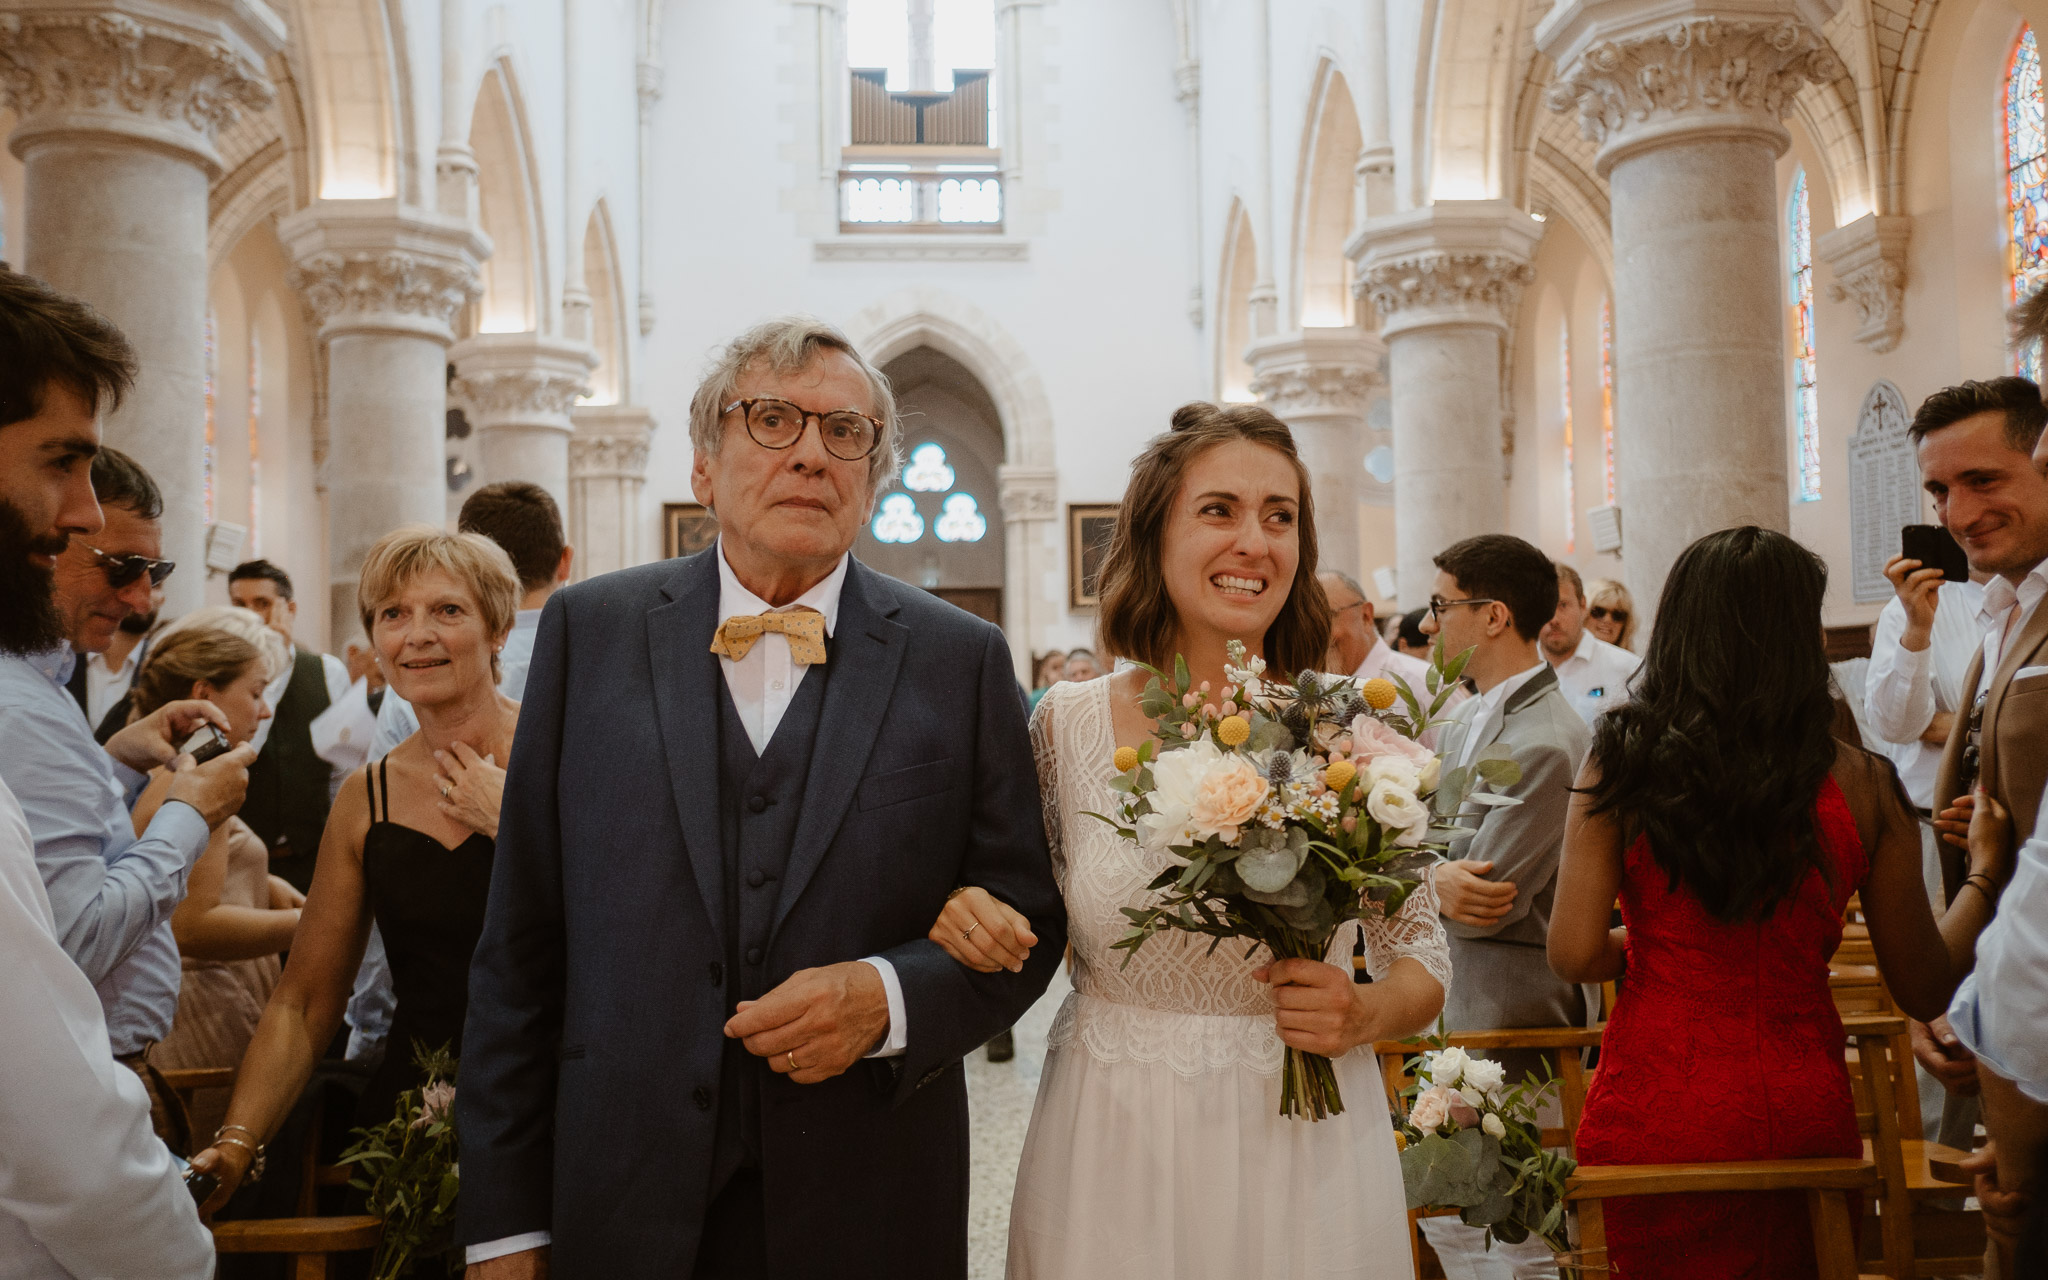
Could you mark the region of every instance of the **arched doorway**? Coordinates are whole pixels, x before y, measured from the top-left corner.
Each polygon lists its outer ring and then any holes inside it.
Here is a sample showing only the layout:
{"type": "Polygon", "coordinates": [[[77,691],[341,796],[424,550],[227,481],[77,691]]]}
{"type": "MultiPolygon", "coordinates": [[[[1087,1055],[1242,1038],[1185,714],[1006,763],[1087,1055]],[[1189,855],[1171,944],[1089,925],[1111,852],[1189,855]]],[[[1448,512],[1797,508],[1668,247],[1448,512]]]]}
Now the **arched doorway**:
{"type": "Polygon", "coordinates": [[[857,540],[856,555],[869,566],[925,590],[999,626],[1003,624],[1005,557],[1003,516],[997,504],[999,468],[1005,457],[1000,415],[987,389],[963,364],[929,346],[917,346],[883,365],[895,388],[904,431],[906,467],[878,501],[875,515],[857,540]]]}

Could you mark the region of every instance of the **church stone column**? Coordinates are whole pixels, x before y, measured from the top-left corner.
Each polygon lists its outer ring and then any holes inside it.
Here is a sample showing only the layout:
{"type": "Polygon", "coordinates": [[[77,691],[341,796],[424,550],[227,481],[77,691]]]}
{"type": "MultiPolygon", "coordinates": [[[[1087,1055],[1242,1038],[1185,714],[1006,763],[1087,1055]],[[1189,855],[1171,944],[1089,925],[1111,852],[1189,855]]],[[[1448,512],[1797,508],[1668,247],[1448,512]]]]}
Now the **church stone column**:
{"type": "Polygon", "coordinates": [[[265,60],[285,45],[286,25],[267,5],[251,0],[114,0],[89,6],[0,0],[0,101],[19,118],[8,145],[24,165],[24,249],[19,268],[89,302],[121,328],[136,349],[140,368],[136,390],[106,422],[106,441],[136,457],[165,492],[164,555],[185,566],[167,582],[167,607],[173,614],[199,605],[204,585],[204,463],[208,192],[220,169],[217,132],[275,97],[264,75],[265,60]]]}
{"type": "Polygon", "coordinates": [[[598,359],[588,344],[527,333],[484,333],[457,342],[448,353],[457,375],[454,391],[468,406],[470,419],[478,433],[482,481],[525,480],[546,487],[566,513],[569,508],[571,413],[577,397],[588,393],[588,378],[598,359]]]}
{"type": "Polygon", "coordinates": [[[640,509],[652,431],[656,424],[649,410],[638,405],[581,406],[571,411],[575,430],[568,443],[570,498],[566,511],[570,543],[576,548],[575,576],[580,580],[645,562],[641,533],[645,522],[640,509]]]}
{"type": "Polygon", "coordinates": [[[1059,515],[1057,469],[1006,464],[998,468],[999,505],[1004,522],[1005,552],[1004,630],[1012,651],[1013,665],[1028,688],[1035,673],[1030,670],[1032,656],[1049,634],[1049,621],[1066,606],[1064,574],[1056,576],[1051,531],[1059,515]]]}
{"type": "Polygon", "coordinates": [[[1394,497],[1399,599],[1405,609],[1426,603],[1434,578],[1433,556],[1461,538],[1502,529],[1505,515],[1503,355],[1543,224],[1504,201],[1440,201],[1431,206],[1368,221],[1346,251],[1359,266],[1357,292],[1375,306],[1386,345],[1394,456],[1394,497]]]}
{"type": "Polygon", "coordinates": [[[330,587],[334,636],[347,638],[357,630],[356,581],[365,554],[377,540],[401,524],[445,524],[445,438],[447,357],[455,316],[478,295],[478,266],[491,250],[487,237],[466,221],[400,205],[394,200],[321,201],[279,220],[279,235],[294,263],[291,277],[325,347],[328,452],[323,467],[329,499],[330,587]]]}
{"type": "Polygon", "coordinates": [[[1610,181],[1615,275],[1614,335],[1619,498],[1626,578],[1641,607],[1654,608],[1670,565],[1690,542],[1711,531],[1744,524],[1787,529],[1784,309],[1775,161],[1790,144],[1781,120],[1807,82],[1832,82],[1844,69],[1819,31],[1828,9],[1818,0],[1566,0],[1538,25],[1537,44],[1560,68],[1547,99],[1552,110],[1577,110],[1584,132],[1599,145],[1596,169],[1610,181]]]}
{"type": "Polygon", "coordinates": [[[1248,353],[1253,372],[1250,390],[1265,406],[1289,425],[1312,481],[1321,568],[1337,569],[1356,578],[1360,575],[1359,501],[1362,488],[1366,407],[1384,345],[1378,336],[1356,327],[1312,328],[1256,342],[1248,353]]]}

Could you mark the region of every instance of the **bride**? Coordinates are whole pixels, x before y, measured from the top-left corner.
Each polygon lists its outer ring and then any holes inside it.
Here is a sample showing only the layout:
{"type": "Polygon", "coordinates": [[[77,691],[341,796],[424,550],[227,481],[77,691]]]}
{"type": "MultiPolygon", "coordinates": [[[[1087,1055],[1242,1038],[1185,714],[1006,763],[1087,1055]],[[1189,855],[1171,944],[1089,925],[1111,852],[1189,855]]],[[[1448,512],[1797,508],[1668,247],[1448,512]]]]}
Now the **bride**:
{"type": "MultiPolygon", "coordinates": [[[[1435,1022],[1450,975],[1448,950],[1427,879],[1396,916],[1363,926],[1372,984],[1355,986],[1348,967],[1355,931],[1341,931],[1327,962],[1246,958],[1243,945],[1174,933],[1155,936],[1125,964],[1111,948],[1168,858],[1136,847],[1091,814],[1112,812],[1115,748],[1147,741],[1152,724],[1138,708],[1148,673],[1128,665],[1101,679],[1053,686],[1031,720],[1054,867],[1069,917],[1073,990],[1056,1017],[1012,1204],[1009,1278],[1395,1277],[1412,1275],[1402,1180],[1371,1042],[1416,1034],[1435,1022]],[[1333,1057],[1347,1110],[1319,1123],[1278,1113],[1284,1045],[1333,1057]]],[[[1331,615],[1315,576],[1317,553],[1309,480],[1287,426],[1262,408],[1185,405],[1136,462],[1102,572],[1100,639],[1109,653],[1166,669],[1183,654],[1197,686],[1221,687],[1227,642],[1255,638],[1275,673],[1295,673],[1323,659],[1331,615]]],[[[956,893],[930,935],[959,960],[983,971],[1015,967],[1032,941],[1028,921],[977,887],[956,893]]]]}

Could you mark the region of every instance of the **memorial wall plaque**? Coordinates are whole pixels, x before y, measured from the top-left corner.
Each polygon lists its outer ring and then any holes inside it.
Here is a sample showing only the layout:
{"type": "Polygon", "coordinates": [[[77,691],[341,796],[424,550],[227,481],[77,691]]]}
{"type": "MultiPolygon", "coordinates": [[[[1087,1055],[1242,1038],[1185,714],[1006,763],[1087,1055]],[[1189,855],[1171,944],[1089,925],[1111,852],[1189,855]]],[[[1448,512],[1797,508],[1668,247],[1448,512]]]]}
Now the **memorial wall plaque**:
{"type": "Polygon", "coordinates": [[[1895,592],[1883,573],[1885,562],[1898,552],[1902,526],[1923,522],[1925,509],[1916,454],[1907,432],[1911,417],[1900,390],[1882,378],[1873,385],[1862,403],[1855,435],[1849,440],[1849,459],[1852,593],[1855,603],[1883,601],[1895,592]]]}

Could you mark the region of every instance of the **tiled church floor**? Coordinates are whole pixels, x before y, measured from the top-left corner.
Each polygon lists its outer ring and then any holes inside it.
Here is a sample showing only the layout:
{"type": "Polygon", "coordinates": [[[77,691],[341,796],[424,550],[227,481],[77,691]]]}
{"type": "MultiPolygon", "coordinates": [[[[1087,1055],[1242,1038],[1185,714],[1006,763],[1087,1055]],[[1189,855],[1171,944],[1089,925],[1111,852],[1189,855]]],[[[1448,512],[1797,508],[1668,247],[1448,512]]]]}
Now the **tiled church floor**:
{"type": "Polygon", "coordinates": [[[1048,1030],[1059,1005],[1071,988],[1063,966],[1040,1001],[1029,1010],[1015,1028],[1016,1057],[1008,1063],[992,1064],[979,1049],[967,1059],[973,1169],[970,1190],[970,1280],[1002,1280],[1014,1179],[1038,1086],[1048,1030]]]}

